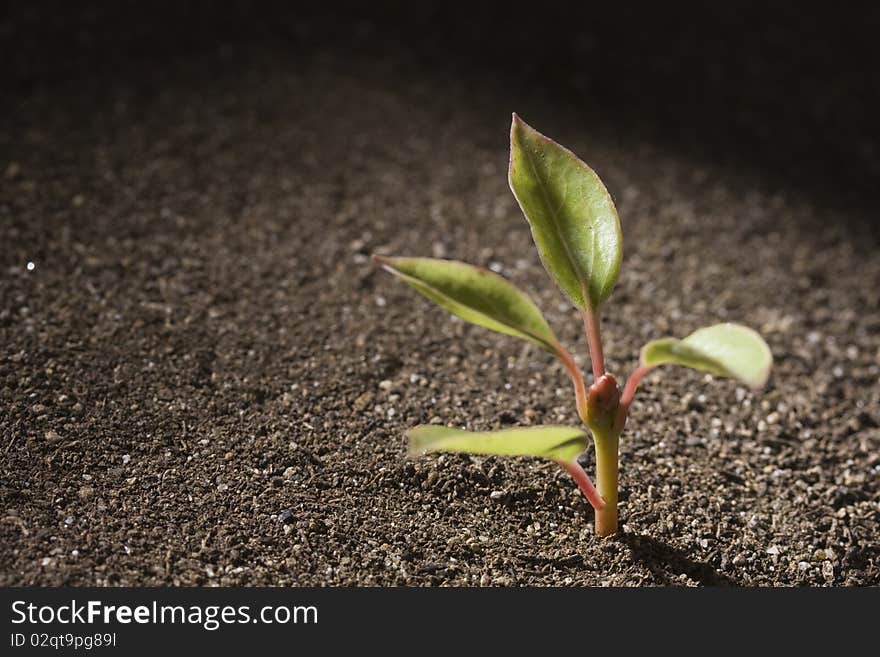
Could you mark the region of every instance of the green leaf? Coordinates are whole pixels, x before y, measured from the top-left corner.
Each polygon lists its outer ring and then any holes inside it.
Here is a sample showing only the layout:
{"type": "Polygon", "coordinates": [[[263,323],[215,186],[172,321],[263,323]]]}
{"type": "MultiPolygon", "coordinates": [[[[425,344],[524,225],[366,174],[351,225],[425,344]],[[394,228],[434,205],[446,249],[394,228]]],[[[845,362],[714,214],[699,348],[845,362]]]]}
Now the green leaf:
{"type": "Polygon", "coordinates": [[[618,216],[610,195],[596,173],[570,151],[536,131],[514,114],[511,130],[511,149],[509,171],[510,186],[529,224],[543,264],[573,304],[583,309],[595,309],[608,298],[616,281],[622,255],[622,236],[618,216]]]}
{"type": "Polygon", "coordinates": [[[560,426],[525,427],[485,432],[472,432],[454,428],[434,425],[420,425],[410,429],[407,433],[411,453],[422,453],[430,451],[460,452],[491,455],[526,456],[537,456],[561,461],[570,462],[587,447],[587,433],[580,429],[560,426]]]}
{"type": "Polygon", "coordinates": [[[772,363],[772,355],[767,344],[757,332],[744,326],[731,323],[723,323],[700,329],[683,339],[665,338],[652,341],[643,347],[640,360],[644,366],[654,366],[669,363],[681,365],[720,376],[733,378],[753,387],[761,387],[766,383],[772,363]]]}
{"type": "Polygon", "coordinates": [[[558,341],[537,307],[530,298],[498,274],[483,268],[456,261],[426,258],[382,257],[374,256],[374,260],[384,268],[448,311],[471,323],[505,334],[525,339],[555,354],[558,348],[558,341]]]}

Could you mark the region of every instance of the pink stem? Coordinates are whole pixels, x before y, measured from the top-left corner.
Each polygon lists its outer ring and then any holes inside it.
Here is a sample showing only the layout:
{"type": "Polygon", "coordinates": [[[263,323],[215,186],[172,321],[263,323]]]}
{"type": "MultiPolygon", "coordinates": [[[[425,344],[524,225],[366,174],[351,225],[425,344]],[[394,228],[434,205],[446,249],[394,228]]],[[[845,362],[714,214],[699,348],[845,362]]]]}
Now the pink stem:
{"type": "Polygon", "coordinates": [[[583,422],[587,422],[587,395],[585,385],[582,374],[573,357],[565,348],[558,344],[555,344],[555,352],[562,362],[571,377],[574,386],[576,398],[576,404],[579,416],[583,422]]]}
{"type": "Polygon", "coordinates": [[[584,470],[576,460],[568,462],[559,460],[558,463],[570,474],[593,508],[598,512],[605,507],[605,502],[596,489],[588,476],[584,470]]]}
{"type": "Polygon", "coordinates": [[[652,368],[651,366],[640,366],[631,373],[624,386],[620,399],[614,425],[617,432],[622,431],[627,417],[629,407],[632,401],[637,388],[642,379],[652,368]]]}
{"type": "Polygon", "coordinates": [[[597,380],[605,374],[605,369],[603,351],[600,332],[600,322],[598,310],[586,309],[582,313],[591,359],[592,368],[595,379],[597,380]]]}

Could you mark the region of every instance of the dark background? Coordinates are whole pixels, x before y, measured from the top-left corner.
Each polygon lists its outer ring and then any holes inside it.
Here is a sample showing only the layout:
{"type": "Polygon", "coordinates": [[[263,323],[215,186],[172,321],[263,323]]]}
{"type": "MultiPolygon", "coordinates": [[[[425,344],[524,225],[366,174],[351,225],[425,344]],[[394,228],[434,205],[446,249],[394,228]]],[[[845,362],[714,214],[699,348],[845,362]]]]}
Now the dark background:
{"type": "Polygon", "coordinates": [[[383,57],[442,82],[444,76],[482,80],[553,102],[577,103],[588,121],[600,120],[628,134],[637,134],[707,158],[756,171],[772,186],[785,185],[812,191],[834,205],[873,205],[878,199],[880,164],[877,119],[880,101],[876,51],[880,12],[874,5],[806,9],[801,3],[653,3],[545,2],[523,9],[514,3],[164,2],[13,2],[5,4],[0,25],[5,116],[9,120],[9,104],[65,85],[82,85],[81,98],[99,99],[103,89],[121,84],[140,94],[155,94],[177,71],[176,64],[199,62],[206,80],[219,68],[226,72],[252,65],[268,52],[282,58],[309,58],[330,50],[349,57],[383,57]]]}

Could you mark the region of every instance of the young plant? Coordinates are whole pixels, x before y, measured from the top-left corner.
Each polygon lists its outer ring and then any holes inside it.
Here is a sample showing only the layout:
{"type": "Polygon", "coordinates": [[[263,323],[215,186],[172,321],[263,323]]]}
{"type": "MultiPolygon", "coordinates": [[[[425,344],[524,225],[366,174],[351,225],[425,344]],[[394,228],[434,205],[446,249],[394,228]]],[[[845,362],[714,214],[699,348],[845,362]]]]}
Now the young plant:
{"type": "Polygon", "coordinates": [[[593,380],[588,389],[572,356],[560,343],[532,300],[502,277],[486,269],[455,261],[425,258],[373,256],[374,262],[448,311],[473,324],[528,341],[559,358],[572,380],[578,414],[592,435],[596,456],[596,487],[576,459],[588,444],[588,434],[581,429],[556,426],[514,428],[499,431],[477,432],[432,425],[417,426],[407,432],[411,452],[444,451],[513,456],[539,456],[557,461],[573,478],[595,510],[595,532],[604,538],[618,531],[618,445],[638,384],[651,369],[664,364],[676,364],[724,377],[730,377],[756,388],[765,385],[773,359],[766,343],[754,330],[729,322],[699,329],[683,339],[663,338],[648,343],[641,350],[640,363],[621,389],[613,375],[605,371],[600,329],[600,308],[610,295],[617,278],[622,255],[622,235],[614,202],[596,173],[567,149],[536,131],[514,114],[510,134],[509,184],[527,220],[544,267],[582,316],[592,365],[593,380]]]}

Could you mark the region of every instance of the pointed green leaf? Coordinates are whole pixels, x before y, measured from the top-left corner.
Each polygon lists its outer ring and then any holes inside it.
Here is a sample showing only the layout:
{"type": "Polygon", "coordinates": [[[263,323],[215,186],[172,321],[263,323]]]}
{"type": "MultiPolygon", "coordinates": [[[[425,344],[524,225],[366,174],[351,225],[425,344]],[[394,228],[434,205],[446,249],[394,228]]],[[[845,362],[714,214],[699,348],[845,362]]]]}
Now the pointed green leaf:
{"type": "Polygon", "coordinates": [[[772,362],[772,355],[768,346],[761,336],[752,329],[734,323],[723,323],[700,329],[683,339],[665,338],[652,341],[643,347],[641,354],[642,365],[653,366],[668,363],[681,365],[720,376],[734,378],[754,387],[762,387],[768,378],[772,362]]]}
{"type": "Polygon", "coordinates": [[[541,259],[545,267],[571,301],[577,307],[595,309],[608,298],[616,281],[622,255],[622,238],[618,215],[609,193],[595,172],[570,151],[536,131],[514,114],[511,130],[511,149],[509,171],[509,184],[529,224],[541,259]]]}
{"type": "Polygon", "coordinates": [[[424,295],[450,312],[471,323],[505,334],[528,340],[552,352],[556,350],[558,341],[537,307],[530,298],[498,274],[483,268],[456,261],[426,258],[382,257],[374,255],[374,260],[387,271],[400,278],[424,295]]]}
{"type": "Polygon", "coordinates": [[[433,425],[420,425],[410,429],[407,433],[411,453],[423,453],[429,451],[461,452],[477,454],[519,456],[535,456],[568,462],[572,460],[587,447],[587,434],[582,429],[559,426],[523,427],[487,432],[472,432],[449,427],[433,425]]]}

